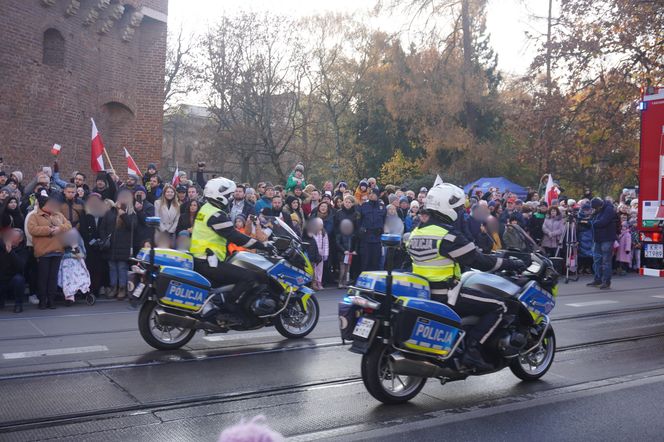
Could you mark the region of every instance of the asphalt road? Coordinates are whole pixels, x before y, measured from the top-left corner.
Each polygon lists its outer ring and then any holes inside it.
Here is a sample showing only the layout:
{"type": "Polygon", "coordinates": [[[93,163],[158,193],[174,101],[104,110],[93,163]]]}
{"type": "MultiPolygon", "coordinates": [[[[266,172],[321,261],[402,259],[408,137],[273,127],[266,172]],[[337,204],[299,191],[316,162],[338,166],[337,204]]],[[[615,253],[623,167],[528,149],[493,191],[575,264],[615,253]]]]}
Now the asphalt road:
{"type": "Polygon", "coordinates": [[[360,357],[347,351],[338,338],[336,308],[342,292],[329,289],[318,294],[322,315],[316,331],[302,341],[287,341],[272,330],[205,336],[201,333],[180,351],[157,352],[142,341],[136,328],[137,311],[129,310],[125,302],[105,301],[91,307],[83,304],[48,312],[30,308],[20,315],[0,312],[0,440],[214,440],[223,428],[255,415],[264,415],[275,429],[297,440],[443,440],[626,440],[664,440],[664,407],[659,406],[664,390],[664,280],[631,276],[615,279],[612,291],[602,291],[585,287],[586,280],[562,285],[553,317],[559,348],[553,368],[541,382],[524,384],[507,371],[442,386],[431,379],[421,394],[408,405],[385,408],[370,397],[358,377],[360,357]]]}

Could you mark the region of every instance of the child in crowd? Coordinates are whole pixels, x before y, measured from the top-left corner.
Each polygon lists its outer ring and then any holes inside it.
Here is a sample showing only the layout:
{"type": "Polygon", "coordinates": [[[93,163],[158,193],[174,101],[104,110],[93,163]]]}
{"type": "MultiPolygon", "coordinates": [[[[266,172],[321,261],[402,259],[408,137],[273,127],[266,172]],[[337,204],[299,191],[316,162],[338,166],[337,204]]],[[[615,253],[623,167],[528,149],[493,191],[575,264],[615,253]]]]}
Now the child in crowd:
{"type": "Polygon", "coordinates": [[[621,231],[617,240],[618,244],[616,258],[618,265],[618,274],[621,275],[629,271],[632,261],[631,248],[632,250],[632,237],[629,224],[627,220],[627,215],[622,214],[621,217],[621,231]]]}
{"type": "Polygon", "coordinates": [[[357,255],[354,233],[354,229],[353,222],[348,219],[343,219],[340,224],[339,232],[336,236],[336,242],[340,269],[338,287],[341,288],[345,288],[349,284],[350,276],[350,267],[352,262],[353,256],[357,255]]]}
{"type": "Polygon", "coordinates": [[[313,218],[310,222],[308,227],[309,231],[309,236],[314,240],[318,250],[319,258],[318,262],[316,262],[314,269],[314,280],[311,286],[316,290],[323,290],[322,280],[323,276],[324,267],[329,255],[329,242],[327,233],[324,228],[323,220],[319,218],[313,218]]]}
{"type": "Polygon", "coordinates": [[[85,263],[86,252],[82,238],[76,229],[70,229],[63,237],[64,253],[61,262],[58,277],[58,285],[62,288],[67,306],[74,304],[76,293],[86,294],[90,292],[90,275],[85,263]]]}

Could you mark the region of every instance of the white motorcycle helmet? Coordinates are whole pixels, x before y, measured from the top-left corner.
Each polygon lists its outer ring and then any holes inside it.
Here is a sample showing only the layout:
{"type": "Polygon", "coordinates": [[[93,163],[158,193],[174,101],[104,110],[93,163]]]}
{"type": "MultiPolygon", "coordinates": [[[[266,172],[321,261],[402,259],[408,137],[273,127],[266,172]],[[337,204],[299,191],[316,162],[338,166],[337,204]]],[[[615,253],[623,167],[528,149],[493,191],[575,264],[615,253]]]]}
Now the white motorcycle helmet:
{"type": "Polygon", "coordinates": [[[208,181],[205,187],[203,194],[206,200],[211,204],[218,208],[223,209],[228,205],[230,197],[231,197],[236,189],[236,184],[231,180],[222,177],[218,177],[208,181]]]}
{"type": "Polygon", "coordinates": [[[457,209],[465,205],[466,194],[462,189],[452,184],[444,183],[431,188],[427,193],[425,205],[426,209],[431,212],[436,212],[452,221],[456,221],[458,217],[457,209]]]}

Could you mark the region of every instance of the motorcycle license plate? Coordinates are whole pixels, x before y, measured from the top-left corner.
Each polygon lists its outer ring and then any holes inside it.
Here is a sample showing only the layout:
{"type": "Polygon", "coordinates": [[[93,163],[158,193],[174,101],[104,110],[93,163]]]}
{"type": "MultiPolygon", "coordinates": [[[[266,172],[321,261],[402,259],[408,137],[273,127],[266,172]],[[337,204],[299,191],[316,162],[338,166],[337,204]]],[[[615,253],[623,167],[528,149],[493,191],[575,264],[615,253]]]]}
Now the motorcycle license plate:
{"type": "Polygon", "coordinates": [[[366,317],[361,317],[356,324],[353,332],[353,336],[355,336],[366,339],[368,338],[372,330],[376,320],[365,318],[366,317]]]}
{"type": "Polygon", "coordinates": [[[664,258],[664,244],[646,244],[644,250],[644,254],[645,258],[664,258]]]}
{"type": "Polygon", "coordinates": [[[137,285],[132,292],[132,296],[137,299],[141,297],[142,294],[145,287],[145,283],[141,283],[137,285]]]}

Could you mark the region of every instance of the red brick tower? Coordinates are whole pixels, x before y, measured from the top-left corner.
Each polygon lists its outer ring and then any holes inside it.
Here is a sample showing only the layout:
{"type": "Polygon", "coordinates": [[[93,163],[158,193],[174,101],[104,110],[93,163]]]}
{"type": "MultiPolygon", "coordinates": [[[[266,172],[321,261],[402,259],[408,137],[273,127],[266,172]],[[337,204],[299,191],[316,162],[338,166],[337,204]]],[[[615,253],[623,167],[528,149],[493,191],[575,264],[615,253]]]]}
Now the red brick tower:
{"type": "Polygon", "coordinates": [[[167,0],[0,0],[0,156],[4,158],[5,170],[22,170],[29,180],[40,166],[52,163],[53,158],[48,151],[54,142],[62,145],[60,160],[63,178],[68,178],[73,169],[90,173],[90,117],[94,118],[117,172],[121,177],[126,175],[126,165],[122,148],[126,146],[142,170],[151,162],[158,162],[161,156],[163,109],[163,89],[167,26],[167,0]]]}

